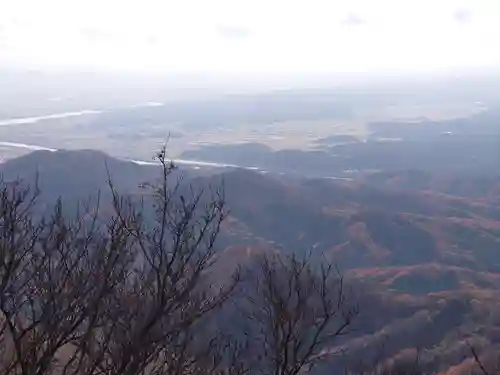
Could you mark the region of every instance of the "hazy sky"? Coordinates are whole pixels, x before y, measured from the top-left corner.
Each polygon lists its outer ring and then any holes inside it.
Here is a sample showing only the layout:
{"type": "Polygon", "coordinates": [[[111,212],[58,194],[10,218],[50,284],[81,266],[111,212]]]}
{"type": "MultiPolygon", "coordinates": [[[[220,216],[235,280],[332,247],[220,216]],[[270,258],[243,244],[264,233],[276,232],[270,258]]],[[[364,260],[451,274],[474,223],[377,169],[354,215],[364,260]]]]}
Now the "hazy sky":
{"type": "Polygon", "coordinates": [[[0,65],[60,65],[142,70],[226,72],[231,73],[321,73],[389,70],[418,71],[463,67],[500,66],[500,0],[201,0],[0,0],[0,65]]]}

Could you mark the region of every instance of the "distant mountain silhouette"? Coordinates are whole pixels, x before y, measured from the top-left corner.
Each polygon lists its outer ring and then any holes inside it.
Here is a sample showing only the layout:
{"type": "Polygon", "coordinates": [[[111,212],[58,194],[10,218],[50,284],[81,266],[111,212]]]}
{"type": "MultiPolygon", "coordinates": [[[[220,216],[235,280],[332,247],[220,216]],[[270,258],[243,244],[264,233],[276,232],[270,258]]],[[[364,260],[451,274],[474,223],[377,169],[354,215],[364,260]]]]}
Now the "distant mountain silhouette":
{"type": "Polygon", "coordinates": [[[41,189],[51,195],[60,195],[83,196],[93,193],[98,189],[106,187],[108,179],[107,168],[120,186],[130,187],[143,179],[149,179],[154,176],[156,168],[152,166],[140,166],[136,164],[119,160],[111,157],[102,152],[93,150],[87,150],[71,151],[61,150],[56,152],[46,151],[37,151],[15,159],[10,160],[0,166],[0,170],[5,179],[11,179],[19,178],[30,181],[38,174],[41,189]]]}
{"type": "MultiPolygon", "coordinates": [[[[369,171],[396,172],[408,170],[423,170],[435,173],[447,173],[452,170],[455,174],[464,174],[480,176],[498,176],[500,172],[499,166],[500,154],[500,136],[496,134],[471,134],[462,132],[449,134],[434,133],[433,127],[422,124],[406,125],[399,123],[390,123],[390,129],[394,129],[394,133],[383,131],[385,124],[378,124],[364,142],[349,136],[340,136],[317,140],[312,149],[287,149],[273,150],[254,143],[231,145],[210,145],[187,151],[182,154],[183,158],[255,167],[272,172],[293,173],[307,177],[351,177],[352,172],[369,171]]],[[[498,124],[498,116],[494,125],[498,124]]]]}

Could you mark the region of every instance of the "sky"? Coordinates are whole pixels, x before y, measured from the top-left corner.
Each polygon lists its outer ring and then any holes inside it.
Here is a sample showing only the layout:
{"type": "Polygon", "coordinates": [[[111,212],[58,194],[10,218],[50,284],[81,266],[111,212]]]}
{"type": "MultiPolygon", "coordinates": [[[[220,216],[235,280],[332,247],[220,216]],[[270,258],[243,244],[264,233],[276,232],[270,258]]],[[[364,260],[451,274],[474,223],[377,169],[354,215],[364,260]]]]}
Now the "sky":
{"type": "Polygon", "coordinates": [[[480,68],[500,66],[500,21],[500,0],[193,0],[0,0],[0,66],[38,67],[42,66],[92,68],[130,71],[199,72],[238,74],[280,73],[407,72],[416,72],[468,67],[480,68]]]}

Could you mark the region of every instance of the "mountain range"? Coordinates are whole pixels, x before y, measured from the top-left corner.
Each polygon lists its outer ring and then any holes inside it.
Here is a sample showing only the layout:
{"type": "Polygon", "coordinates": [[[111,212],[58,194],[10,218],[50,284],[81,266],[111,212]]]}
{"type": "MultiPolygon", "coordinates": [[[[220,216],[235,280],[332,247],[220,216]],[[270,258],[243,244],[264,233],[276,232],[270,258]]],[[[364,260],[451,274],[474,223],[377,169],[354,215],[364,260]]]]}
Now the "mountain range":
{"type": "MultiPolygon", "coordinates": [[[[335,262],[352,286],[361,313],[354,328],[339,345],[347,354],[335,362],[339,369],[361,359],[369,364],[370,358],[379,355],[389,361],[407,357],[414,348],[419,348],[422,365],[430,371],[454,374],[469,373],[473,365],[469,344],[489,358],[500,348],[500,176],[488,175],[415,169],[384,171],[365,173],[348,180],[336,180],[321,178],[306,179],[232,168],[227,168],[223,173],[213,170],[181,169],[185,182],[193,186],[223,186],[230,213],[222,228],[218,267],[230,269],[269,251],[290,252],[325,256],[335,262]]],[[[106,200],[107,182],[110,175],[116,188],[136,195],[140,183],[154,179],[158,171],[154,165],[145,166],[118,160],[96,151],[77,151],[40,151],[0,164],[0,171],[5,182],[20,177],[31,183],[36,173],[45,207],[60,196],[70,204],[101,191],[106,200]]]]}

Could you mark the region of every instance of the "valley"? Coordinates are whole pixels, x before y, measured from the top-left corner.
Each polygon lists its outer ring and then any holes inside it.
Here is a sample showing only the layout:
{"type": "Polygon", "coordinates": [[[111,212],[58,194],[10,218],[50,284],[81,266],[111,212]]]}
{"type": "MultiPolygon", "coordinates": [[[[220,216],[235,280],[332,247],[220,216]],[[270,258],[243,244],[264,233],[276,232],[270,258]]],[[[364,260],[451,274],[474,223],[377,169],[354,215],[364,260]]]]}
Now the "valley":
{"type": "MultiPolygon", "coordinates": [[[[170,91],[150,81],[131,85],[87,82],[81,85],[62,84],[54,89],[46,84],[21,86],[12,94],[0,86],[0,171],[3,184],[20,178],[26,183],[37,184],[41,192],[36,214],[46,213],[61,196],[65,214],[73,215],[84,203],[107,218],[114,211],[107,178],[111,177],[115,188],[133,199],[147,199],[140,184],[157,179],[158,164],[152,161],[153,153],[167,143],[167,155],[178,167],[171,178],[180,180],[179,193],[187,195],[198,189],[222,189],[229,211],[217,240],[214,279],[219,284],[238,267],[252,267],[263,255],[276,254],[308,256],[315,265],[326,259],[334,263],[349,289],[349,301],[359,306],[359,316],[349,333],[323,350],[338,353],[319,374],[370,370],[374,362],[393,363],[410,359],[418,349],[422,370],[429,373],[468,375],[477,369],[470,349],[472,345],[489,362],[500,354],[500,291],[500,96],[487,81],[475,77],[463,81],[452,78],[435,82],[386,82],[312,89],[278,89],[263,91],[229,92],[178,88],[170,91]]],[[[233,318],[223,314],[215,320],[221,330],[233,318]]]]}

